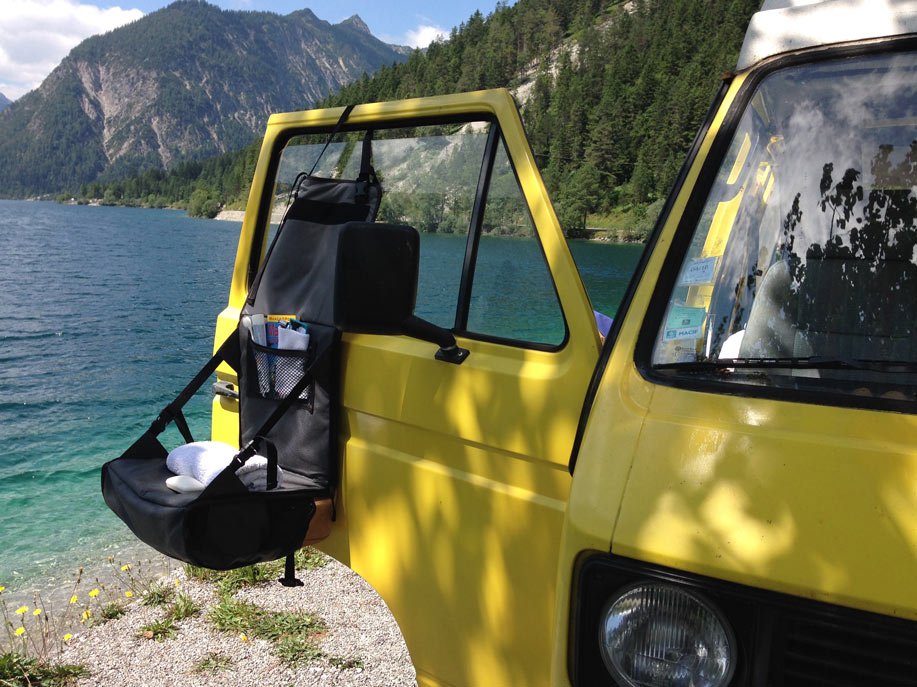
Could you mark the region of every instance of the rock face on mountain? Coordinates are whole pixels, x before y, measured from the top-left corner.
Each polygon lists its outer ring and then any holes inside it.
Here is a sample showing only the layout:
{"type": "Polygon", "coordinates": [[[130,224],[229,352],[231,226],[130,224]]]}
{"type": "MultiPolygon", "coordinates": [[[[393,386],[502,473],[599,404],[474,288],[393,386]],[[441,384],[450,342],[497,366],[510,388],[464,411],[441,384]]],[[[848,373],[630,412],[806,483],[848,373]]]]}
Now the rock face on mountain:
{"type": "Polygon", "coordinates": [[[0,114],[0,196],[24,196],[76,188],[84,182],[121,176],[149,167],[167,167],[178,161],[201,158],[244,146],[261,133],[270,113],[306,108],[345,83],[405,57],[403,49],[377,40],[357,15],[335,25],[319,20],[308,8],[283,16],[272,13],[225,11],[199,0],[180,0],[131,24],[80,43],[35,91],[26,94],[0,114]]]}
{"type": "Polygon", "coordinates": [[[11,104],[11,101],[2,93],[0,93],[0,111],[1,111],[10,104],[11,104]]]}

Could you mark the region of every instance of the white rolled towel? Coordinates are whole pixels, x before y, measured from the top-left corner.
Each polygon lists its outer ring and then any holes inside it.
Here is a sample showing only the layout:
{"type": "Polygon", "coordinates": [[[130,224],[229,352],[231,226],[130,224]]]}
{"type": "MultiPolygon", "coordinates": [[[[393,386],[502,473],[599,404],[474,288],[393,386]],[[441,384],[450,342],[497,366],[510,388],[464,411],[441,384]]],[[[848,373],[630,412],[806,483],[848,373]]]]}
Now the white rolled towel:
{"type": "MultiPolygon", "coordinates": [[[[230,463],[239,450],[227,443],[216,441],[198,441],[178,446],[168,454],[166,464],[168,469],[177,475],[185,475],[198,481],[205,487],[212,482],[230,463]]],[[[266,490],[267,474],[267,458],[255,454],[235,473],[242,483],[251,490],[260,491],[266,490]]],[[[283,483],[283,471],[278,466],[277,473],[278,488],[283,483]]]]}

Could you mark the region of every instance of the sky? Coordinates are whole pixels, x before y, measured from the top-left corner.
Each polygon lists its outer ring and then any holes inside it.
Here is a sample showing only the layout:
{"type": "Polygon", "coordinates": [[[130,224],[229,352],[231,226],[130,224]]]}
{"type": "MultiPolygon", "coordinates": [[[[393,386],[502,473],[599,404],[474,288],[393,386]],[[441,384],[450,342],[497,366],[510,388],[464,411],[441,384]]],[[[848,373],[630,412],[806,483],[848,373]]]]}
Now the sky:
{"type": "MultiPolygon", "coordinates": [[[[41,82],[77,44],[89,36],[109,31],[169,4],[171,0],[124,0],[119,4],[102,0],[0,0],[0,92],[12,100],[39,86],[41,82]]],[[[479,9],[485,16],[495,9],[496,0],[397,0],[208,0],[224,9],[267,11],[285,14],[308,7],[322,20],[337,23],[355,14],[360,16],[375,36],[388,43],[424,47],[438,37],[443,37],[479,9]]]]}

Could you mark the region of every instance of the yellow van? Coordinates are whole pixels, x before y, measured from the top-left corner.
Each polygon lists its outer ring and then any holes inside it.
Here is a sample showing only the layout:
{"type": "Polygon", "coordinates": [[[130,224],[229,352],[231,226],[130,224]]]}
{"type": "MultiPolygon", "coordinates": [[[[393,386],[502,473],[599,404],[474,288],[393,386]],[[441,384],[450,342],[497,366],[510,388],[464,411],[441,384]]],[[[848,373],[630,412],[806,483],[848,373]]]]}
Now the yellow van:
{"type": "MultiPolygon", "coordinates": [[[[467,358],[438,360],[436,344],[409,335],[343,334],[338,429],[340,478],[320,548],[361,574],[382,595],[400,625],[422,685],[618,685],[631,687],[917,685],[917,223],[917,2],[846,0],[810,4],[769,0],[752,20],[735,74],[725,77],[602,345],[590,303],[542,182],[512,97],[502,90],[356,106],[329,145],[341,108],[275,115],[269,121],[240,237],[228,304],[217,320],[217,343],[234,330],[277,221],[300,171],[328,178],[355,178],[367,132],[372,134],[372,161],[383,190],[378,221],[410,225],[423,235],[416,315],[452,332],[467,358]],[[526,316],[507,311],[508,293],[526,294],[526,316]]],[[[232,370],[222,368],[213,407],[213,438],[238,443],[239,425],[232,370]]]]}

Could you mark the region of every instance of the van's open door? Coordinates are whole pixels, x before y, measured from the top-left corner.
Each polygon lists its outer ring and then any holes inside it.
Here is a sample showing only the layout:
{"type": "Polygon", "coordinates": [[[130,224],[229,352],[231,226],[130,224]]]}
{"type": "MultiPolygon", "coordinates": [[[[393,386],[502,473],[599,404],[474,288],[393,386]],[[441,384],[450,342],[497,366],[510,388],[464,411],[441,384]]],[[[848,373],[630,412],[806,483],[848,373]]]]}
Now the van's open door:
{"type": "MultiPolygon", "coordinates": [[[[585,392],[600,345],[591,308],[538,173],[514,103],[504,90],[355,107],[341,133],[318,160],[315,175],[345,177],[360,167],[360,142],[371,129],[373,164],[384,188],[379,220],[411,225],[421,232],[421,265],[416,314],[452,331],[470,355],[460,364],[436,359],[437,345],[405,336],[344,334],[342,355],[341,472],[335,527],[320,547],[364,576],[389,604],[405,636],[421,684],[535,685],[549,681],[558,542],[570,483],[567,464],[585,392]]],[[[309,170],[342,111],[337,109],[272,116],[251,191],[235,264],[229,306],[218,318],[217,341],[233,328],[266,244],[271,215],[298,172],[309,170]]],[[[213,438],[237,442],[237,401],[221,394],[214,401],[213,438]]],[[[221,382],[232,382],[231,375],[220,372],[221,382]]]]}

